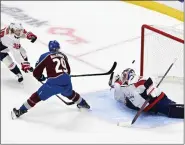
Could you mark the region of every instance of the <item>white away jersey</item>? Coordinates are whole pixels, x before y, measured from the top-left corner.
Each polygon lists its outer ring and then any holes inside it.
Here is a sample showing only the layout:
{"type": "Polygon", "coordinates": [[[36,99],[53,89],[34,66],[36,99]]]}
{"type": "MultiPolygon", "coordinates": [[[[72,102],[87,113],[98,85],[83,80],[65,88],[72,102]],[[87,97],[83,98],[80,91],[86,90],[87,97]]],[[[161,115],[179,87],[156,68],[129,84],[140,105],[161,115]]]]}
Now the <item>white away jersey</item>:
{"type": "Polygon", "coordinates": [[[7,28],[5,28],[1,30],[0,36],[1,40],[0,40],[3,45],[6,46],[4,49],[1,49],[1,52],[5,52],[16,51],[20,51],[20,53],[24,59],[25,58],[28,56],[26,56],[26,52],[24,48],[21,46],[20,42],[20,38],[24,38],[26,37],[24,33],[22,33],[20,37],[15,36],[15,35],[10,33],[9,31],[11,31],[7,28]]]}

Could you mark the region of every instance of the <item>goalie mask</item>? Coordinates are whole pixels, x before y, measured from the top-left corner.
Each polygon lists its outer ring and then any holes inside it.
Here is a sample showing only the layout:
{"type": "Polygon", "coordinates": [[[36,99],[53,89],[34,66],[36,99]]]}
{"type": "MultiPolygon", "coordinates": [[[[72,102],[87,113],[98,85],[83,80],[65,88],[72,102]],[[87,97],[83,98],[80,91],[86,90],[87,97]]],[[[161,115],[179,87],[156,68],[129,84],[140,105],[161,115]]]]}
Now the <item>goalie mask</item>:
{"type": "Polygon", "coordinates": [[[134,70],[130,68],[128,68],[124,70],[121,75],[121,79],[124,85],[129,85],[129,83],[135,76],[136,75],[134,70]]]}

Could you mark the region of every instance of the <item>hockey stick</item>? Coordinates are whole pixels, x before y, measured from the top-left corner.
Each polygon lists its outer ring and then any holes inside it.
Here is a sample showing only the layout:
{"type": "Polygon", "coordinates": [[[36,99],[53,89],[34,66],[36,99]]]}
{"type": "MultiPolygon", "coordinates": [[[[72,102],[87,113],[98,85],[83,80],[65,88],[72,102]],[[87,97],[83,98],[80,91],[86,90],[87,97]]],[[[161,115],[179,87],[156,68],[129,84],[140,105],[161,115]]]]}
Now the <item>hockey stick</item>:
{"type": "MultiPolygon", "coordinates": [[[[76,77],[89,76],[94,76],[107,75],[111,74],[111,76],[112,78],[114,73],[113,72],[117,65],[117,61],[116,63],[115,61],[112,67],[108,72],[104,73],[90,74],[76,75],[71,75],[71,77],[76,77]]],[[[62,98],[57,95],[56,95],[59,99],[67,105],[72,105],[75,103],[73,102],[67,102],[62,99],[62,98]]],[[[44,83],[42,82],[41,82],[42,84],[44,83]]]]}
{"type": "MultiPolygon", "coordinates": [[[[149,101],[150,101],[150,97],[147,99],[146,100],[142,106],[133,119],[131,123],[131,125],[135,123],[135,122],[142,112],[146,106],[149,101]]],[[[157,85],[156,88],[159,87],[159,86],[162,82],[163,80],[171,69],[175,62],[176,62],[177,58],[175,58],[174,62],[173,62],[165,73],[163,77],[162,77],[160,81],[157,85]]],[[[154,89],[152,89],[149,94],[150,95],[154,89]]]]}
{"type": "MultiPolygon", "coordinates": [[[[74,75],[71,75],[71,77],[75,77],[88,76],[94,76],[107,75],[111,74],[113,72],[117,65],[117,61],[116,63],[115,61],[112,67],[108,72],[104,73],[90,74],[74,75]]],[[[67,105],[72,105],[76,103],[73,102],[67,102],[62,99],[62,98],[57,95],[56,95],[59,99],[67,105]]],[[[42,84],[44,83],[42,82],[41,82],[42,84]]],[[[32,70],[31,69],[31,71],[32,71],[32,70]]]]}
{"type": "Polygon", "coordinates": [[[112,72],[110,76],[110,78],[108,84],[112,89],[112,82],[114,74],[114,72],[112,72]]]}
{"type": "MultiPolygon", "coordinates": [[[[114,70],[111,70],[113,71],[109,74],[111,74],[110,77],[108,84],[111,88],[113,87],[112,84],[112,82],[114,74],[114,70]]],[[[135,61],[134,59],[132,62],[132,66],[135,62],[135,61]]],[[[121,87],[123,87],[122,85],[121,87]]],[[[115,62],[114,61],[114,63],[115,63],[115,62]]],[[[113,66],[114,66],[114,65],[113,64],[113,66]]],[[[115,67],[116,67],[116,66],[115,65],[115,67]]],[[[109,72],[110,72],[110,71],[109,70],[109,72]]]]}
{"type": "MultiPolygon", "coordinates": [[[[56,96],[64,103],[67,105],[72,105],[76,103],[73,102],[67,102],[60,97],[61,96],[55,95],[56,96]]],[[[41,82],[39,83],[43,84],[45,83],[41,82]]]]}
{"type": "MultiPolygon", "coordinates": [[[[104,75],[108,75],[112,73],[113,73],[113,72],[117,65],[117,61],[116,63],[115,61],[112,67],[108,72],[104,73],[90,74],[74,75],[71,75],[71,77],[76,77],[89,76],[97,76],[104,75]]],[[[67,105],[72,105],[76,103],[73,102],[67,102],[62,99],[62,98],[57,95],[56,95],[59,99],[67,105]]],[[[44,83],[42,82],[41,82],[42,84],[44,83]]],[[[112,75],[112,77],[113,77],[113,76],[112,75]]]]}
{"type": "MultiPolygon", "coordinates": [[[[63,100],[60,96],[56,95],[61,101],[67,105],[72,105],[76,103],[73,102],[67,102],[63,100]]],[[[33,67],[31,67],[29,71],[32,72],[33,72],[33,67]]],[[[45,84],[43,82],[39,81],[41,84],[45,84]]]]}
{"type": "Polygon", "coordinates": [[[77,77],[90,76],[95,76],[108,75],[112,73],[116,67],[117,66],[117,62],[114,62],[112,67],[109,71],[105,73],[101,73],[89,74],[73,75],[70,76],[72,77],[77,77]]]}
{"type": "MultiPolygon", "coordinates": [[[[60,96],[56,95],[61,101],[67,105],[72,105],[76,103],[73,102],[67,102],[63,100],[60,96]]],[[[31,67],[29,71],[32,72],[33,72],[33,67],[31,67]]],[[[41,84],[45,84],[43,82],[39,81],[41,84]]]]}

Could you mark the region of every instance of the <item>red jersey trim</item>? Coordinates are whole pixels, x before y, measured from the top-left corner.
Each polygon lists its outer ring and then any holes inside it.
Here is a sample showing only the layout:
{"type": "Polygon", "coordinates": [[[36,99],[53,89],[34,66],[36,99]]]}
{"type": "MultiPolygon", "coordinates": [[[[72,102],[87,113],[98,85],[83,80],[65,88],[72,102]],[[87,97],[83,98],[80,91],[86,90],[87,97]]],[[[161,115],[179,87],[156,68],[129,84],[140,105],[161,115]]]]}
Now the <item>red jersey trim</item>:
{"type": "Polygon", "coordinates": [[[122,85],[122,81],[117,81],[114,83],[117,83],[121,85],[122,85]]]}
{"type": "Polygon", "coordinates": [[[163,91],[155,100],[144,109],[145,112],[149,111],[152,107],[158,103],[165,95],[163,91]]]}
{"type": "Polygon", "coordinates": [[[144,85],[145,81],[146,80],[141,80],[135,83],[134,84],[134,85],[136,88],[142,85],[144,85]]]}

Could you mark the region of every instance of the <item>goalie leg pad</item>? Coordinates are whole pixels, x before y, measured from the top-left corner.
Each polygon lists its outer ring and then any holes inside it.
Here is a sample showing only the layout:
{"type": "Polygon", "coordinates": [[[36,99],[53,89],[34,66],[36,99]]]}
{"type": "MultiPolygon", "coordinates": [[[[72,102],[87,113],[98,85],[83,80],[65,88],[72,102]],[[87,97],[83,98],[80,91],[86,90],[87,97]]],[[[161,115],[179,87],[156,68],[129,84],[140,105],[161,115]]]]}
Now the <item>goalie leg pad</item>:
{"type": "MultiPolygon", "coordinates": [[[[169,112],[169,107],[171,104],[175,104],[175,102],[168,98],[165,93],[163,93],[157,98],[149,105],[150,109],[157,113],[157,112],[160,113],[161,113],[168,116],[169,112]],[[152,106],[153,108],[150,107],[152,106]]],[[[148,109],[148,105],[146,108],[148,109]]],[[[146,109],[145,110],[146,112],[146,109]]]]}
{"type": "Polygon", "coordinates": [[[168,117],[173,118],[179,118],[183,119],[184,117],[184,104],[172,104],[170,105],[169,106],[169,110],[168,117]]]}

